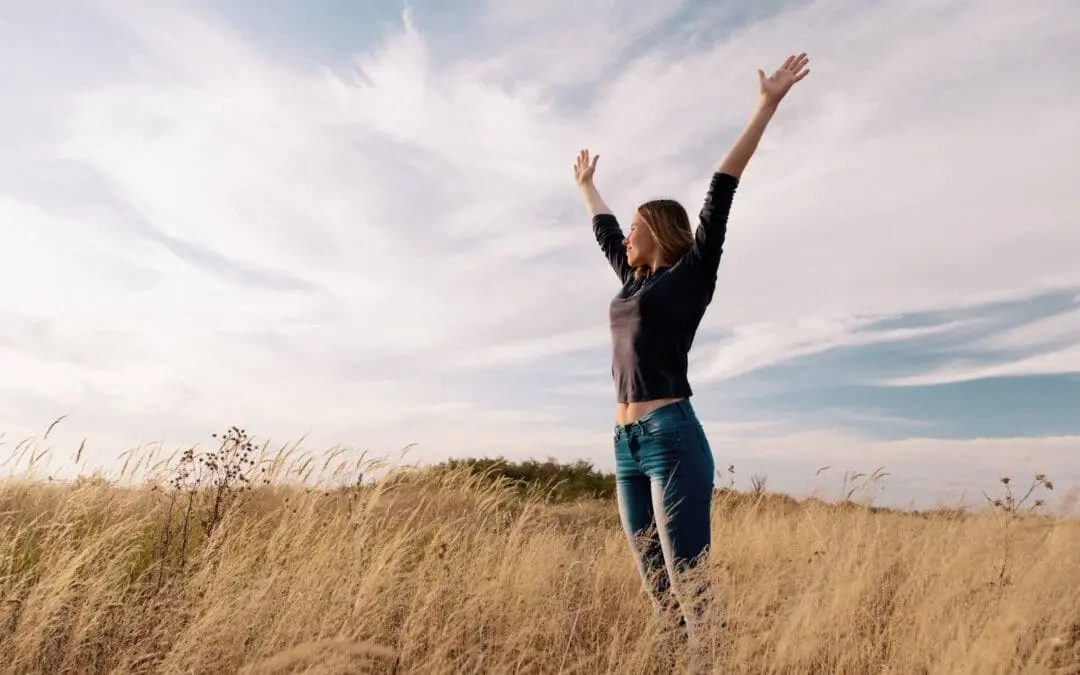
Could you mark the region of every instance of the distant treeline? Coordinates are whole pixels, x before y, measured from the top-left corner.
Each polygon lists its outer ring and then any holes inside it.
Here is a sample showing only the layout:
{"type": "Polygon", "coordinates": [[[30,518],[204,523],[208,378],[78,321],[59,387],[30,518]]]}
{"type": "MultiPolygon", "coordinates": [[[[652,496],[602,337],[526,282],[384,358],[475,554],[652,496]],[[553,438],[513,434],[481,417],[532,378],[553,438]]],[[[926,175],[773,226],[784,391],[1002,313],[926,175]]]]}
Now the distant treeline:
{"type": "Polygon", "coordinates": [[[551,458],[543,462],[533,459],[515,462],[498,457],[494,458],[467,458],[447,460],[432,467],[435,471],[458,471],[463,470],[496,478],[505,479],[523,490],[539,490],[555,500],[571,500],[583,498],[615,499],[615,474],[598,472],[589,461],[581,460],[570,463],[561,463],[551,458]]]}

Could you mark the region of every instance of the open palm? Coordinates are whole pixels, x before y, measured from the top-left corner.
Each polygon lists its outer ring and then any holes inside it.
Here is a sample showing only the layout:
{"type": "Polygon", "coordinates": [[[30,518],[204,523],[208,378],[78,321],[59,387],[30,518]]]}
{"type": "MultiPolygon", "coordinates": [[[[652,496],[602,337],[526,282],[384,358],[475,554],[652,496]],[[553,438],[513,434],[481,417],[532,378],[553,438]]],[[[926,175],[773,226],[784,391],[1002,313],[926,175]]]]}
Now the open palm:
{"type": "Polygon", "coordinates": [[[794,84],[800,81],[808,75],[810,71],[806,66],[810,60],[805,52],[797,56],[791,55],[785,60],[782,66],[775,71],[772,75],[767,77],[762,69],[758,71],[761,97],[767,103],[777,103],[784,97],[794,84]]]}
{"type": "Polygon", "coordinates": [[[599,155],[593,156],[590,162],[590,153],[586,148],[580,151],[574,167],[575,181],[579,186],[585,185],[592,182],[599,155]]]}

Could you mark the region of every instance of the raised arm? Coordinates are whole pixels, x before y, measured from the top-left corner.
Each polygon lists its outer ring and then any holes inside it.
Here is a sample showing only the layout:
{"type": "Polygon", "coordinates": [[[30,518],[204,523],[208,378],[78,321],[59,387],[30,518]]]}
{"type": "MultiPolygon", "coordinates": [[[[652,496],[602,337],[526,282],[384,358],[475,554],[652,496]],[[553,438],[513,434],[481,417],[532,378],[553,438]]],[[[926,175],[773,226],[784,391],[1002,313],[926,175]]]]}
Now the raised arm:
{"type": "Polygon", "coordinates": [[[627,261],[626,253],[623,244],[624,234],[611,210],[603,200],[596,188],[593,179],[599,155],[593,156],[591,162],[588,150],[581,150],[575,164],[575,180],[580,190],[592,223],[594,235],[609,263],[620,279],[624,283],[629,279],[633,272],[627,261]]]}
{"type": "Polygon", "coordinates": [[[810,58],[804,53],[797,56],[789,56],[782,65],[772,76],[766,77],[762,70],[758,69],[759,85],[759,103],[750,121],[724,158],[720,162],[715,170],[719,173],[724,173],[739,179],[757,148],[767,125],[775,113],[780,103],[792,86],[808,75],[810,71],[806,67],[810,58]]]}
{"type": "Polygon", "coordinates": [[[728,152],[717,165],[699,217],[699,222],[691,249],[686,256],[686,264],[713,279],[718,267],[726,235],[728,217],[735,192],[744,171],[755,152],[766,128],[784,97],[794,84],[802,80],[810,71],[806,69],[809,59],[805,53],[798,56],[790,55],[771,77],[766,77],[763,71],[758,70],[760,95],[758,105],[749,122],[728,152]]]}

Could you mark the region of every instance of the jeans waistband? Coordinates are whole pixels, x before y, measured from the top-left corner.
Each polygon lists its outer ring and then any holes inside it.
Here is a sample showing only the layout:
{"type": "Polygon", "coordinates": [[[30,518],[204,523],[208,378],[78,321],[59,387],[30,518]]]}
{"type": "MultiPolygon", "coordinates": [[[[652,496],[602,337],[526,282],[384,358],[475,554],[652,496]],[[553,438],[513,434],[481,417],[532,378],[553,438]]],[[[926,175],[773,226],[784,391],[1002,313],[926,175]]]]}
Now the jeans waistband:
{"type": "Polygon", "coordinates": [[[697,420],[696,414],[688,398],[666,404],[648,413],[635,421],[624,425],[615,424],[615,437],[626,435],[647,433],[649,429],[662,425],[669,420],[697,420]]]}

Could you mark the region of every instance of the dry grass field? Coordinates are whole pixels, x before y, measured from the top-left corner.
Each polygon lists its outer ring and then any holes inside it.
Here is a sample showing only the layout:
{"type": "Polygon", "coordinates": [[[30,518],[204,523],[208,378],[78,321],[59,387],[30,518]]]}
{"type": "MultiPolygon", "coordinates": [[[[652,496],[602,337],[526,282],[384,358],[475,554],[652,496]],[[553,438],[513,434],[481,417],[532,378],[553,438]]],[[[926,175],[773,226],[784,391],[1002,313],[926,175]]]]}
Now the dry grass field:
{"type": "MultiPolygon", "coordinates": [[[[259,450],[234,433],[211,455],[186,454],[169,462],[131,457],[125,473],[147,478],[127,487],[95,476],[63,483],[30,473],[0,482],[0,671],[14,673],[294,673],[649,673],[682,672],[684,658],[651,639],[650,614],[610,500],[584,499],[557,502],[472,473],[416,471],[373,485],[358,480],[360,464],[281,452],[263,463],[259,450]]],[[[714,550],[707,568],[731,625],[716,631],[715,673],[1080,673],[1080,523],[1026,511],[1050,484],[1040,477],[1028,502],[1017,504],[1030,479],[1008,499],[981,512],[902,513],[759,493],[719,492],[714,509],[714,550]]],[[[1018,486],[993,485],[995,498],[1018,486]]]]}

